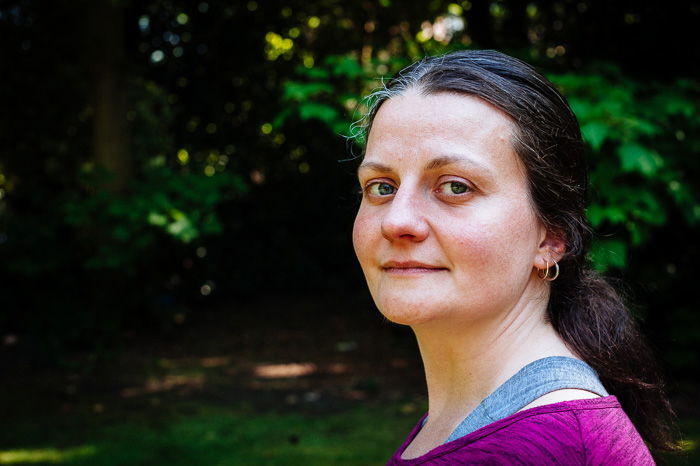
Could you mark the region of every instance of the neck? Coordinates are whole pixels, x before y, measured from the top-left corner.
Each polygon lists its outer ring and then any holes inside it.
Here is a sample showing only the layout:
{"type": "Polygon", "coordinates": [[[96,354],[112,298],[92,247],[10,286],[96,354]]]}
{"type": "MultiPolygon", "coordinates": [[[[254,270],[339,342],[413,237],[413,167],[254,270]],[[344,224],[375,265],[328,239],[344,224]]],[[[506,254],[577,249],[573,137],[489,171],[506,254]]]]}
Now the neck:
{"type": "Polygon", "coordinates": [[[549,356],[574,356],[545,318],[547,300],[525,298],[506,311],[488,313],[489,317],[477,321],[425,322],[413,327],[419,346],[425,369],[428,391],[430,422],[448,425],[457,424],[487,396],[525,365],[535,360],[549,356]]]}

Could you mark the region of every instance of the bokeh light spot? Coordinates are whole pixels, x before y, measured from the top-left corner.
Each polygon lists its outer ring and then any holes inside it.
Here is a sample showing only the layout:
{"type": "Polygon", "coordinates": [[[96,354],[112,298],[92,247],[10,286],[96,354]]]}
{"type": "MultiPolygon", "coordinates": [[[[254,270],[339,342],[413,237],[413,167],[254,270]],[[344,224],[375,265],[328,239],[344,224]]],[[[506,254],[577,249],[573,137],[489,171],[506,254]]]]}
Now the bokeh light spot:
{"type": "Polygon", "coordinates": [[[179,161],[182,165],[184,165],[188,163],[190,158],[188,151],[185,149],[180,149],[177,154],[177,157],[179,161]]]}
{"type": "Polygon", "coordinates": [[[311,16],[308,20],[308,22],[307,23],[310,28],[314,29],[318,27],[321,23],[321,21],[319,17],[315,16],[311,16]]]}
{"type": "Polygon", "coordinates": [[[462,15],[463,11],[463,9],[461,5],[454,3],[448,5],[447,10],[450,14],[457,16],[458,16],[462,15]]]}
{"type": "Polygon", "coordinates": [[[144,15],[139,18],[138,23],[139,29],[143,32],[148,32],[150,28],[150,18],[146,15],[144,15]]]}
{"type": "Polygon", "coordinates": [[[152,62],[157,63],[161,62],[165,58],[165,54],[160,50],[156,50],[151,53],[150,58],[152,62]]]}
{"type": "Polygon", "coordinates": [[[265,179],[265,176],[263,172],[259,170],[253,170],[250,174],[251,181],[256,184],[260,185],[260,184],[264,183],[265,179]]]}

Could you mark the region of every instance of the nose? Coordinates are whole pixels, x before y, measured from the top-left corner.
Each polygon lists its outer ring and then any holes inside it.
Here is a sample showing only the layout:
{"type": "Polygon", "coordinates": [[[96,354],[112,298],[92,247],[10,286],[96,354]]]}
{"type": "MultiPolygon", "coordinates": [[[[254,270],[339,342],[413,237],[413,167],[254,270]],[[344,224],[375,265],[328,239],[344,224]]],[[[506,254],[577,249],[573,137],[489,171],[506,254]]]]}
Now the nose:
{"type": "Polygon", "coordinates": [[[417,192],[408,187],[401,186],[397,191],[390,203],[381,223],[382,236],[391,242],[404,240],[415,242],[423,241],[429,235],[429,225],[424,216],[424,208],[422,200],[417,192]]]}

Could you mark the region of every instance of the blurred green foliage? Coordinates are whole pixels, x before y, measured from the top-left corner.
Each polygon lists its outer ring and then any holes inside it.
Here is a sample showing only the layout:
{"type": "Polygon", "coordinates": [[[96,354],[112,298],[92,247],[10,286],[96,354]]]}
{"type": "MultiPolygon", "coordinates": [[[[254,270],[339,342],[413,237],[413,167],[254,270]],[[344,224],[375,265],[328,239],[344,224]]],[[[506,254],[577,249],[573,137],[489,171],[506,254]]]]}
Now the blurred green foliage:
{"type": "Polygon", "coordinates": [[[590,148],[591,182],[593,198],[588,211],[589,219],[600,235],[615,232],[617,237],[613,239],[600,237],[593,250],[593,261],[602,271],[612,267],[625,268],[628,250],[645,245],[653,239],[655,230],[668,223],[668,212],[679,211],[688,230],[696,228],[700,219],[700,197],[695,182],[700,174],[700,166],[695,155],[700,147],[699,129],[700,82],[683,79],[670,85],[662,85],[631,79],[611,65],[595,73],[554,75],[550,77],[567,96],[580,122],[584,138],[590,148]]]}
{"type": "Polygon", "coordinates": [[[353,162],[338,163],[359,154],[360,146],[345,140],[364,111],[362,96],[414,59],[462,48],[495,48],[520,57],[546,71],[568,98],[581,123],[591,166],[591,203],[588,214],[598,236],[591,257],[600,269],[627,280],[654,337],[681,369],[697,363],[698,321],[693,318],[695,267],[700,255],[696,242],[699,217],[700,84],[697,79],[700,47],[690,47],[700,8],[692,4],[663,9],[648,1],[632,5],[598,2],[437,1],[407,5],[399,2],[203,1],[87,2],[12,0],[0,5],[0,31],[7,40],[0,62],[7,71],[0,92],[6,110],[0,116],[3,150],[0,162],[0,278],[7,287],[0,313],[0,335],[19,335],[20,346],[59,360],[64,350],[115,345],[125,332],[142,329],[166,333],[192,317],[196,306],[256,293],[311,293],[320,288],[354,293],[364,285],[349,242],[356,200],[353,162]],[[126,123],[122,173],[105,173],[94,149],[111,141],[94,141],[99,117],[126,123]],[[123,39],[105,43],[86,33],[85,24],[123,32],[123,39]],[[109,95],[124,102],[127,114],[110,114],[109,95]],[[115,13],[101,16],[99,8],[115,13]]]}
{"type": "Polygon", "coordinates": [[[229,197],[246,191],[246,185],[239,176],[229,173],[215,173],[215,169],[206,173],[194,173],[176,170],[166,165],[164,156],[154,158],[139,178],[130,185],[126,195],[116,196],[104,189],[97,189],[91,193],[89,188],[98,185],[89,175],[83,178],[87,194],[72,193],[63,205],[65,222],[83,235],[83,244],[90,248],[85,260],[85,266],[90,269],[128,267],[135,262],[136,258],[154,246],[159,237],[158,232],[164,232],[177,241],[187,244],[202,236],[220,234],[223,228],[215,208],[229,197]]]}

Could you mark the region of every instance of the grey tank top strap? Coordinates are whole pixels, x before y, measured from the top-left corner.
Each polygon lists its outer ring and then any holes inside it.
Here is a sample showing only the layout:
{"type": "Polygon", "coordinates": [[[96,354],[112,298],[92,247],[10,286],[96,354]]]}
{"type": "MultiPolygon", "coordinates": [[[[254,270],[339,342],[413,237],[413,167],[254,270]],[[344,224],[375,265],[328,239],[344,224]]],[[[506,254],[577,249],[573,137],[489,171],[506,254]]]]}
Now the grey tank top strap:
{"type": "Polygon", "coordinates": [[[560,356],[555,356],[537,360],[525,366],[481,402],[460,424],[448,438],[447,442],[460,438],[474,431],[491,423],[509,416],[515,413],[533,401],[542,396],[553,391],[563,389],[580,389],[592,392],[601,396],[608,396],[608,393],[601,383],[595,370],[585,363],[576,359],[560,356]]]}

